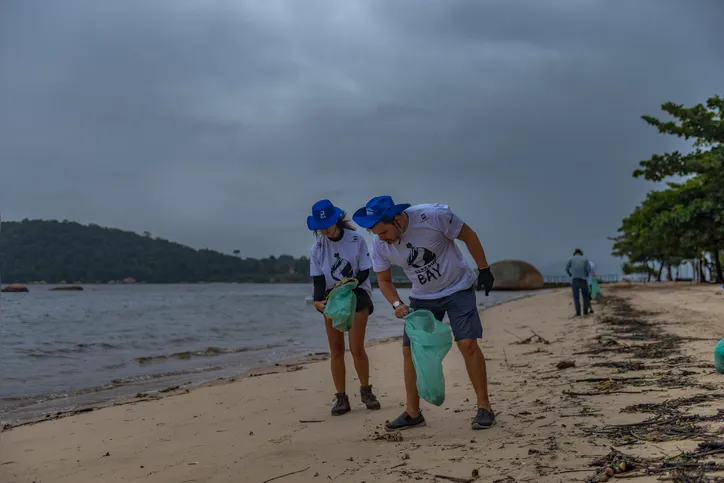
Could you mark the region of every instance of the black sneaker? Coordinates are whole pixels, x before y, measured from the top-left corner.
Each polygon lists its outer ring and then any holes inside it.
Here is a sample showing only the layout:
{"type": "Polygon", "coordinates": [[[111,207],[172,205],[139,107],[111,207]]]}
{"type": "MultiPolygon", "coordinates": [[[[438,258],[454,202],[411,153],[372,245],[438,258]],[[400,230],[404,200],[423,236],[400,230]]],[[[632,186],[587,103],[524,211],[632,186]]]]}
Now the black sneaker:
{"type": "Polygon", "coordinates": [[[408,429],[427,425],[421,411],[417,418],[411,418],[406,411],[394,420],[385,424],[385,429],[388,431],[395,431],[408,429]]]}
{"type": "Polygon", "coordinates": [[[366,405],[367,409],[372,410],[378,410],[381,406],[379,401],[375,395],[372,391],[372,385],[368,385],[366,386],[360,386],[360,394],[362,402],[366,405]]]}
{"type": "Polygon", "coordinates": [[[350,403],[348,397],[345,393],[336,393],[334,401],[334,405],[331,412],[333,416],[343,415],[351,410],[350,403]]]}
{"type": "Polygon", "coordinates": [[[478,408],[476,416],[472,423],[472,429],[477,430],[483,429],[487,429],[493,426],[495,419],[495,415],[493,411],[485,408],[478,408]]]}

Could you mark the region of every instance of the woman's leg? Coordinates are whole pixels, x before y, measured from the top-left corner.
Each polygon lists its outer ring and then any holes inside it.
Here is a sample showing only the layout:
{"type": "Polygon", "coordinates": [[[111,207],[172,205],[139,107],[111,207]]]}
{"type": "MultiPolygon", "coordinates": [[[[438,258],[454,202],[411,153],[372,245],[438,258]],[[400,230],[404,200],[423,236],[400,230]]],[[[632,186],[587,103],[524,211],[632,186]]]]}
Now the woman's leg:
{"type": "Polygon", "coordinates": [[[337,394],[345,393],[346,380],[346,371],[344,358],[345,354],[345,345],[344,334],[333,327],[331,318],[325,316],[326,329],[330,351],[330,359],[332,376],[337,394]]]}
{"type": "Polygon", "coordinates": [[[334,416],[345,414],[351,410],[349,399],[346,393],[346,380],[345,382],[346,371],[344,358],[345,354],[345,347],[344,334],[333,327],[331,319],[325,316],[325,320],[326,328],[330,350],[330,359],[332,375],[336,391],[333,407],[331,411],[334,416]]]}
{"type": "Polygon", "coordinates": [[[352,354],[356,371],[360,381],[360,394],[361,400],[367,409],[374,410],[380,409],[381,406],[376,396],[372,391],[372,387],[369,383],[369,362],[365,347],[365,343],[366,327],[371,308],[364,308],[355,313],[353,325],[349,332],[349,339],[350,351],[352,354]]]}
{"type": "Polygon", "coordinates": [[[369,310],[366,308],[360,311],[355,313],[353,324],[349,332],[349,344],[355,367],[357,373],[360,381],[360,386],[365,386],[369,385],[369,362],[365,347],[365,342],[366,328],[369,314],[369,310]]]}

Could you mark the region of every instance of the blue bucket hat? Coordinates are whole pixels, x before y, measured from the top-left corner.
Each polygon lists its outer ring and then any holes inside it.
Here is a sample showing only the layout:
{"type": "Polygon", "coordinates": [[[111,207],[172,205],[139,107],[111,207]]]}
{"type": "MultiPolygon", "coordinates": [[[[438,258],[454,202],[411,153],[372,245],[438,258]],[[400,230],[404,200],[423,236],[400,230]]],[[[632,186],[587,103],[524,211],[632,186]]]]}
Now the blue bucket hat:
{"type": "Polygon", "coordinates": [[[307,225],[310,231],[326,229],[334,225],[339,219],[343,212],[340,208],[335,207],[330,200],[324,199],[315,203],[312,208],[312,215],[307,217],[307,225]]]}
{"type": "Polygon", "coordinates": [[[379,222],[391,220],[398,215],[411,206],[410,204],[395,204],[390,196],[379,196],[373,198],[367,202],[366,206],[357,210],[353,215],[353,220],[360,226],[364,228],[369,229],[379,222]]]}

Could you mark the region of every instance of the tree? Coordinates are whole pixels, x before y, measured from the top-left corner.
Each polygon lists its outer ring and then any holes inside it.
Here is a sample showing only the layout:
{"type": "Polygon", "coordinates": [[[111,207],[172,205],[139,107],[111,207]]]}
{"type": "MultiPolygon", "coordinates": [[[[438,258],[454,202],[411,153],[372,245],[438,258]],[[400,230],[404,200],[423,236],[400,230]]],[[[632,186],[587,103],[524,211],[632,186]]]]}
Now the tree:
{"type": "Polygon", "coordinates": [[[647,257],[654,257],[665,267],[667,256],[671,262],[692,256],[703,259],[708,252],[714,265],[717,281],[724,281],[721,252],[724,247],[724,141],[724,99],[718,95],[708,99],[706,103],[687,108],[682,105],[669,102],[662,104],[661,109],[675,119],[665,122],[651,116],[641,116],[648,124],[657,128],[660,133],[674,135],[688,140],[693,139],[693,151],[687,154],[678,152],[655,154],[649,159],[639,163],[640,167],[632,175],[652,181],[661,181],[674,176],[686,178],[682,183],[668,183],[668,189],[647,196],[648,208],[624,222],[614,245],[614,254],[625,255],[634,263],[648,263],[647,257]]]}
{"type": "Polygon", "coordinates": [[[660,281],[665,267],[671,280],[671,268],[680,264],[682,259],[695,254],[685,235],[690,226],[677,222],[677,215],[684,199],[682,189],[674,183],[669,183],[669,190],[649,192],[645,200],[627,217],[623,221],[618,236],[614,238],[613,252],[614,256],[629,258],[629,263],[623,267],[625,273],[646,273],[649,277],[654,276],[660,281]]]}

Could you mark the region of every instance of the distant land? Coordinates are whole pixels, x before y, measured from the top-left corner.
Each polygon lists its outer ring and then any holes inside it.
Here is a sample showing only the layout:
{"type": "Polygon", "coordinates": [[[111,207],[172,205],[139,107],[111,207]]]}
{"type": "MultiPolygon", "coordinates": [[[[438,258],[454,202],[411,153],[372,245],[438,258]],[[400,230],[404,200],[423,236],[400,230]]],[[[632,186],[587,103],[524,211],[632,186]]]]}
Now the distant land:
{"type": "MultiPolygon", "coordinates": [[[[283,255],[259,259],[243,257],[243,251],[235,250],[233,255],[207,249],[196,249],[157,237],[148,232],[141,234],[92,224],[84,225],[73,221],[39,220],[25,220],[19,221],[3,221],[0,233],[0,272],[3,284],[18,283],[22,284],[39,283],[57,284],[124,283],[310,283],[308,258],[283,255]]],[[[394,275],[404,277],[404,273],[399,269],[394,275]]]]}
{"type": "Polygon", "coordinates": [[[129,281],[152,283],[233,282],[279,283],[309,282],[309,260],[305,257],[297,258],[287,255],[260,259],[242,258],[241,254],[226,254],[207,249],[196,249],[153,236],[147,232],[142,235],[129,231],[67,221],[26,220],[18,222],[3,222],[0,232],[0,272],[3,284],[42,282],[51,284],[66,283],[101,283],[129,281]]]}

